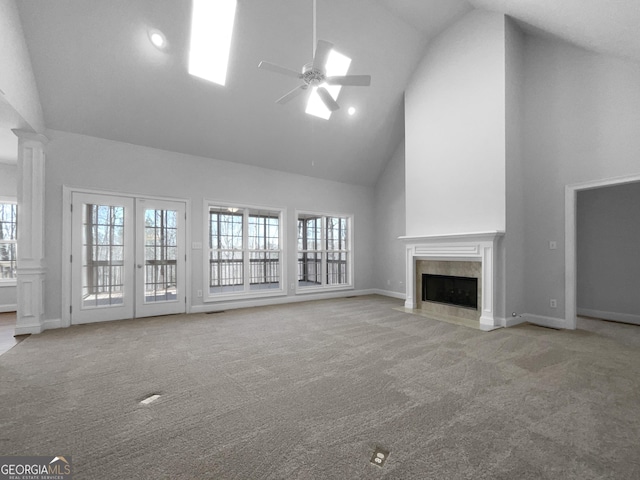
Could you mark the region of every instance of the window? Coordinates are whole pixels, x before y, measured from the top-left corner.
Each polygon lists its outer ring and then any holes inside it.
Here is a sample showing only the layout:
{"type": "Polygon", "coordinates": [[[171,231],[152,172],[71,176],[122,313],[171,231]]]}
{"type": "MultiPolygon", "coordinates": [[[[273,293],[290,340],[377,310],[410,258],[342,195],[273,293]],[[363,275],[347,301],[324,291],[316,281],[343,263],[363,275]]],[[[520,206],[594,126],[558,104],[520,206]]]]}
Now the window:
{"type": "Polygon", "coordinates": [[[351,237],[351,218],[344,216],[332,216],[312,214],[298,214],[298,287],[304,288],[318,287],[325,288],[348,287],[352,286],[350,241],[351,237]]]}
{"type": "Polygon", "coordinates": [[[252,292],[256,294],[282,291],[282,212],[273,210],[220,206],[209,206],[209,259],[208,272],[210,297],[218,297],[222,294],[244,294],[252,292]]]}
{"type": "Polygon", "coordinates": [[[14,281],[16,277],[17,263],[16,245],[17,237],[17,205],[14,203],[0,203],[0,281],[10,280],[14,281]]]}

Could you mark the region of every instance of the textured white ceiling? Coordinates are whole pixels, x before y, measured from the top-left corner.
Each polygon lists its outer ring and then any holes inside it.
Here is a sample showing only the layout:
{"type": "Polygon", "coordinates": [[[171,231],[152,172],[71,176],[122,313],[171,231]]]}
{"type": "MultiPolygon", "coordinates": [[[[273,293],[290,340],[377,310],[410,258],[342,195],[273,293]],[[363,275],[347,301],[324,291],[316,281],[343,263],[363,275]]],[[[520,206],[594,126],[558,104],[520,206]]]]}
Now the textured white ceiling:
{"type": "Polygon", "coordinates": [[[305,114],[302,96],[283,107],[274,101],[297,85],[298,81],[256,68],[263,59],[297,70],[312,59],[312,0],[239,0],[226,88],[189,76],[186,67],[191,2],[170,0],[53,0],[20,0],[19,8],[38,86],[47,127],[158,148],[371,186],[403,137],[403,90],[424,47],[423,34],[389,13],[381,4],[367,0],[319,0],[318,5],[318,37],[335,43],[335,48],[353,59],[350,74],[372,74],[372,87],[345,87],[338,100],[342,107],[328,122],[305,114]],[[158,51],[149,43],[146,33],[149,26],[163,30],[171,47],[165,54],[158,51]],[[353,118],[346,113],[350,105],[359,110],[353,118]]]}
{"type": "Polygon", "coordinates": [[[223,88],[189,76],[186,71],[190,2],[170,0],[17,0],[35,74],[47,127],[173,151],[238,162],[353,183],[372,185],[404,136],[403,92],[428,40],[474,6],[505,13],[530,26],[593,50],[640,60],[640,0],[632,0],[458,0],[318,0],[318,37],[335,43],[335,48],[353,59],[350,74],[372,74],[371,88],[344,87],[338,101],[343,107],[327,121],[306,115],[302,96],[283,107],[273,101],[296,86],[296,80],[256,69],[260,60],[268,60],[297,70],[311,59],[311,0],[239,0],[227,85],[223,88]],[[148,42],[146,31],[152,27],[162,30],[170,43],[167,53],[158,52],[148,42]],[[353,118],[346,114],[349,105],[359,110],[353,118]]]}
{"type": "Polygon", "coordinates": [[[543,33],[547,33],[593,51],[627,58],[640,62],[640,0],[469,0],[476,7],[507,14],[543,33]]]}
{"type": "Polygon", "coordinates": [[[450,24],[454,20],[472,9],[472,7],[467,1],[437,0],[377,0],[390,11],[407,23],[423,33],[428,37],[432,37],[450,24]]]}

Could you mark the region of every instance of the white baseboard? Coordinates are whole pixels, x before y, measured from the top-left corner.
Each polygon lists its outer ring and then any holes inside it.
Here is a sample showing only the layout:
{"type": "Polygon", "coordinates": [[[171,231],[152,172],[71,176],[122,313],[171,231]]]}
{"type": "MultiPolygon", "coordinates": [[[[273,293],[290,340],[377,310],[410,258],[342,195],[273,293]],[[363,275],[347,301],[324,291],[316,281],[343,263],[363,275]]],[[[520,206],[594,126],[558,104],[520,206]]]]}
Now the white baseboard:
{"type": "Polygon", "coordinates": [[[41,334],[45,330],[61,328],[62,326],[62,319],[48,319],[44,320],[42,325],[38,324],[32,324],[16,326],[15,331],[15,335],[41,334]]]}
{"type": "Polygon", "coordinates": [[[54,329],[61,328],[62,326],[62,320],[60,319],[45,319],[43,323],[43,330],[54,329]]]}
{"type": "Polygon", "coordinates": [[[371,295],[377,293],[375,290],[369,289],[367,290],[350,290],[313,294],[308,294],[292,296],[265,298],[241,301],[227,302],[214,302],[201,305],[195,305],[191,306],[190,313],[203,313],[243,308],[285,304],[338,298],[367,295],[371,295]]]}
{"type": "Polygon", "coordinates": [[[546,327],[560,329],[564,329],[568,328],[565,318],[548,317],[539,315],[524,313],[522,315],[522,321],[526,321],[530,323],[546,327]]]}
{"type": "Polygon", "coordinates": [[[406,299],[406,295],[404,292],[400,293],[401,292],[396,292],[379,289],[374,289],[370,291],[374,294],[376,294],[393,298],[404,300],[406,299]]]}
{"type": "Polygon", "coordinates": [[[516,315],[518,316],[502,319],[504,328],[505,327],[512,327],[526,322],[526,318],[525,320],[522,315],[516,315]]]}
{"type": "Polygon", "coordinates": [[[20,326],[16,325],[15,330],[15,335],[22,335],[37,334],[42,333],[43,329],[42,325],[38,324],[33,324],[29,325],[22,325],[20,326]]]}
{"type": "Polygon", "coordinates": [[[602,311],[590,309],[578,308],[576,313],[579,315],[597,318],[600,319],[609,320],[633,324],[640,325],[640,315],[602,311]]]}
{"type": "Polygon", "coordinates": [[[0,313],[13,312],[17,311],[17,305],[15,304],[9,304],[7,305],[0,305],[0,313]]]}

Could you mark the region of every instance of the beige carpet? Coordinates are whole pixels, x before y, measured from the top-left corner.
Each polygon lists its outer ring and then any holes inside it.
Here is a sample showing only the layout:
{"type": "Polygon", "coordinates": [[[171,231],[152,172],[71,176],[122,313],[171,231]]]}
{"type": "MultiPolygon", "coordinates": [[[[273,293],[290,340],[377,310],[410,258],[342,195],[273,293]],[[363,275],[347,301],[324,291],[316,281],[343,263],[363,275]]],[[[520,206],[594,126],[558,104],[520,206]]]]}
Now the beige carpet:
{"type": "Polygon", "coordinates": [[[580,322],[585,331],[558,331],[527,325],[486,333],[397,311],[399,300],[375,296],[231,311],[213,315],[172,316],[75,327],[33,335],[0,357],[0,455],[71,455],[76,479],[195,479],[617,479],[640,479],[640,328],[594,321],[580,322]],[[376,444],[392,452],[383,468],[369,463],[376,444]],[[154,392],[162,397],[146,407],[138,402],[154,392]]]}

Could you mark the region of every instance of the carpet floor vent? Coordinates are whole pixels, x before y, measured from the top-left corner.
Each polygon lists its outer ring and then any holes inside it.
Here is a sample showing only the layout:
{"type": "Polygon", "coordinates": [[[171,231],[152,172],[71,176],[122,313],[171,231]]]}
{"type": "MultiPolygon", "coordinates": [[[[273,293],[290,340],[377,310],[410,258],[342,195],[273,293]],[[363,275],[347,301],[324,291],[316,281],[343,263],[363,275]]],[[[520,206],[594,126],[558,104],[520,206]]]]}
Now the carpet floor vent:
{"type": "Polygon", "coordinates": [[[211,312],[206,312],[206,314],[216,314],[225,313],[225,311],[209,311],[211,312]]]}
{"type": "Polygon", "coordinates": [[[153,394],[149,396],[148,396],[139,402],[139,403],[143,405],[147,405],[157,400],[161,396],[158,394],[153,394]]]}

